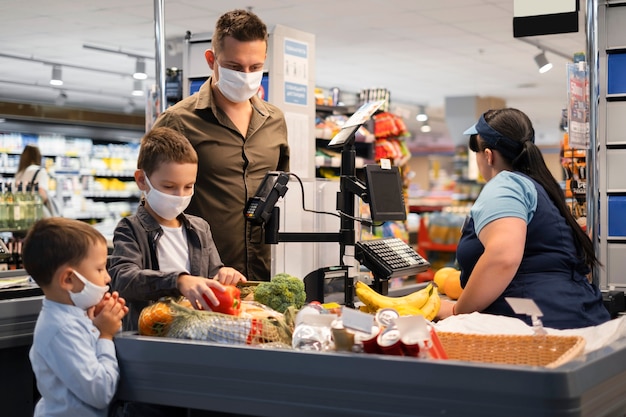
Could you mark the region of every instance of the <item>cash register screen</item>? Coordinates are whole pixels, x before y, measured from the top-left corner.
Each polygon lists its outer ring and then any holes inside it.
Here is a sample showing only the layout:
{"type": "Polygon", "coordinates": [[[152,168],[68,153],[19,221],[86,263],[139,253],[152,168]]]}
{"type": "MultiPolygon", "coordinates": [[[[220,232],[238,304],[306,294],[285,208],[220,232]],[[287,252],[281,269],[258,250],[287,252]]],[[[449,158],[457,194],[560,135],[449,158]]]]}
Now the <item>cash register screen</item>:
{"type": "Polygon", "coordinates": [[[393,166],[388,169],[382,168],[378,165],[365,165],[366,183],[372,220],[377,221],[385,221],[406,220],[406,209],[403,192],[401,176],[397,166],[393,166]]]}

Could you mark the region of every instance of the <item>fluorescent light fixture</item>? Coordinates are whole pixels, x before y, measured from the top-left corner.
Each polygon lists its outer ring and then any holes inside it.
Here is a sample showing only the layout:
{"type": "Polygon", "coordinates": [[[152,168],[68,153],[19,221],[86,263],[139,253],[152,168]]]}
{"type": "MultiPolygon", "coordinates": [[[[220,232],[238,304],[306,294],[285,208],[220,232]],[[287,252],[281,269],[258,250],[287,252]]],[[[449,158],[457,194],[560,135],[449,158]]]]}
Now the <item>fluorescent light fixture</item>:
{"type": "Polygon", "coordinates": [[[50,80],[50,84],[55,86],[59,86],[63,85],[62,74],[62,69],[60,65],[53,65],[52,70],[52,76],[50,80]]]}
{"type": "Polygon", "coordinates": [[[144,95],[143,84],[141,80],[135,80],[133,83],[133,88],[132,95],[135,96],[142,96],[144,95]]]}
{"type": "Polygon", "coordinates": [[[147,79],[146,69],[146,65],[144,59],[142,58],[137,58],[135,71],[133,75],[133,78],[137,80],[143,80],[147,79]]]}
{"type": "Polygon", "coordinates": [[[539,69],[539,73],[544,73],[549,71],[553,67],[552,63],[549,62],[546,56],[544,51],[542,51],[542,52],[534,57],[534,59],[539,69]]]}
{"type": "Polygon", "coordinates": [[[416,120],[420,122],[424,122],[428,120],[428,116],[426,113],[425,106],[420,106],[419,109],[418,113],[416,117],[416,120]]]}

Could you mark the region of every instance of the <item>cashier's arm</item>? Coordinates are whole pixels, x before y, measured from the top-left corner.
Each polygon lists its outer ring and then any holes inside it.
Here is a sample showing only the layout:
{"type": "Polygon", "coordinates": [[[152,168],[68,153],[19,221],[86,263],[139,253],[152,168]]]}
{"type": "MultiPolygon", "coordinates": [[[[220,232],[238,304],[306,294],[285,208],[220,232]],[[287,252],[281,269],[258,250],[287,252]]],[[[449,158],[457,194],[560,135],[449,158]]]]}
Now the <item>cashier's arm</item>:
{"type": "Polygon", "coordinates": [[[481,231],[478,237],[485,248],[484,252],[476,264],[465,288],[455,307],[455,313],[460,314],[483,310],[499,297],[511,282],[519,267],[523,256],[526,238],[527,225],[524,219],[512,217],[506,217],[489,222],[481,231]]]}

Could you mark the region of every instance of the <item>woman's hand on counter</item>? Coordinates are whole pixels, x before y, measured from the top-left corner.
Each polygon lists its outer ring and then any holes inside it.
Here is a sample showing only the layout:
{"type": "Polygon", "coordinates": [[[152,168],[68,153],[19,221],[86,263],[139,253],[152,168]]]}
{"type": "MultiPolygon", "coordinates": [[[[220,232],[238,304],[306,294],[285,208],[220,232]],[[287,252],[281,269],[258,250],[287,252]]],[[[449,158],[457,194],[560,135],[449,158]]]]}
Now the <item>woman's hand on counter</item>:
{"type": "Polygon", "coordinates": [[[442,299],[440,308],[436,318],[440,320],[451,316],[454,315],[454,305],[457,303],[454,301],[446,300],[442,299]]]}

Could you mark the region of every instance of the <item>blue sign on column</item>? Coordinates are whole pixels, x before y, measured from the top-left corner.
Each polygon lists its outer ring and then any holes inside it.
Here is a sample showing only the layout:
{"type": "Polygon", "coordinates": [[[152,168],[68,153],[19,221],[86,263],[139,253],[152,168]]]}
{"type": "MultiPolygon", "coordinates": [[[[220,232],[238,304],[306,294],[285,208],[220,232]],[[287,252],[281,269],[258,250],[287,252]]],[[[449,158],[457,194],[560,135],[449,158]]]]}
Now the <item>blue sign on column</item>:
{"type": "Polygon", "coordinates": [[[308,93],[308,44],[288,39],[285,39],[284,46],[284,81],[285,103],[303,105],[307,105],[308,93]]]}

